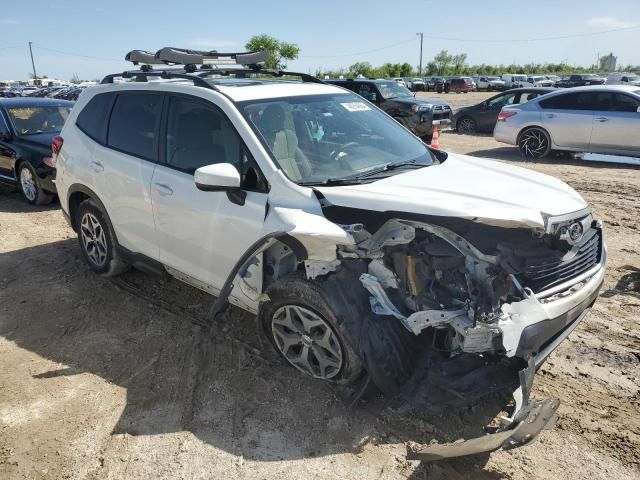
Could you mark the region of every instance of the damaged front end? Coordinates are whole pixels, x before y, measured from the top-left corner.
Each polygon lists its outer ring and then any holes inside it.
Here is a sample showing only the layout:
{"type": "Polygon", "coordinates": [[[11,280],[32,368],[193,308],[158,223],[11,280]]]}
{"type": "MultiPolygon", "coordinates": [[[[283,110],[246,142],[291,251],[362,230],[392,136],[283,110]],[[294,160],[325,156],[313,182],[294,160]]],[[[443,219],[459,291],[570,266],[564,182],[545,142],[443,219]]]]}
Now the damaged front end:
{"type": "Polygon", "coordinates": [[[363,259],[368,262],[368,269],[358,278],[370,295],[371,310],[376,315],[393,317],[415,336],[430,332],[434,346],[452,357],[463,354],[501,359],[518,366],[520,385],[514,392],[515,408],[510,418],[504,418],[501,431],[484,437],[450,445],[437,445],[409,455],[413,459],[434,460],[520,446],[530,442],[552,421],[559,404],[557,400],[528,401],[535,372],[548,356],[587,315],[603,281],[606,251],[602,237],[601,224],[593,219],[587,210],[562,218],[549,218],[544,229],[520,228],[503,228],[457,221],[445,226],[412,219],[389,218],[373,234],[362,224],[341,225],[355,240],[355,245],[338,247],[338,260],[363,259]]]}

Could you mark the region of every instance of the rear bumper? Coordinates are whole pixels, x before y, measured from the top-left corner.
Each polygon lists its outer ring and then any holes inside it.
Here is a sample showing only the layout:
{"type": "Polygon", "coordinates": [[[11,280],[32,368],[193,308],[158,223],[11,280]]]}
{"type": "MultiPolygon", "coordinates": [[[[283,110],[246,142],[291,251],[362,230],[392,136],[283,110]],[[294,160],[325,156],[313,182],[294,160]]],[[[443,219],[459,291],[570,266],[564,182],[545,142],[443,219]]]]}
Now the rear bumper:
{"type": "Polygon", "coordinates": [[[56,169],[43,164],[42,164],[35,168],[39,183],[42,188],[46,191],[52,193],[57,193],[56,187],[55,185],[56,169]]]}
{"type": "Polygon", "coordinates": [[[511,126],[506,122],[496,122],[494,129],[494,138],[496,141],[510,145],[517,145],[517,133],[516,129],[511,126]]]}

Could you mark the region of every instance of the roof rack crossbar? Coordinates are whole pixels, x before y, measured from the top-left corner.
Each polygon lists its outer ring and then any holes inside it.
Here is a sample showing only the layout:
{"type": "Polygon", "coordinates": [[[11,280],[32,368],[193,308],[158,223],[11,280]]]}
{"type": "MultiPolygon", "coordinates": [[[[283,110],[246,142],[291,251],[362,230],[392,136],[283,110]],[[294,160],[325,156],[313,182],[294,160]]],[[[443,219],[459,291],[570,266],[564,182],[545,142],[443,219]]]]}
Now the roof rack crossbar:
{"type": "Polygon", "coordinates": [[[194,86],[202,87],[218,91],[216,87],[207,82],[201,77],[186,73],[181,69],[176,71],[167,70],[149,71],[142,70],[138,71],[127,71],[120,73],[111,74],[106,76],[102,79],[101,84],[107,84],[114,83],[114,79],[120,77],[126,79],[133,79],[138,82],[148,81],[149,77],[158,77],[164,79],[185,79],[193,82],[194,86]]]}
{"type": "Polygon", "coordinates": [[[325,83],[324,81],[308,74],[303,73],[272,69],[257,68],[247,69],[218,69],[220,68],[198,72],[198,76],[202,78],[217,74],[224,76],[234,76],[237,78],[245,78],[249,75],[262,74],[267,75],[271,75],[276,77],[291,76],[299,77],[303,82],[312,83],[325,83]]]}

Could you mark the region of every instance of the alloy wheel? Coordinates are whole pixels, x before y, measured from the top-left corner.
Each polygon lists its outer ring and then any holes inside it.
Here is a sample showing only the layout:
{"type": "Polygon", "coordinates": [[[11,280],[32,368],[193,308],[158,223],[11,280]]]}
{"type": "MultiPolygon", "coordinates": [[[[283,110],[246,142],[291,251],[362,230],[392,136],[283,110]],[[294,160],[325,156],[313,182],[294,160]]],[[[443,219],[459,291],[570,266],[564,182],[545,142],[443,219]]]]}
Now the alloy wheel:
{"type": "Polygon", "coordinates": [[[520,150],[525,157],[532,158],[541,158],[548,152],[549,146],[549,141],[547,135],[542,131],[538,129],[531,129],[524,132],[519,139],[518,145],[520,150]]]}
{"type": "Polygon", "coordinates": [[[297,369],[313,377],[325,380],[331,379],[340,372],[343,362],[343,350],[338,338],[326,320],[316,313],[306,308],[296,305],[286,305],[276,310],[271,321],[271,329],[276,346],[285,358],[297,369]]]}
{"type": "Polygon", "coordinates": [[[20,172],[20,181],[22,190],[25,196],[30,202],[34,202],[36,198],[37,194],[37,185],[32,173],[29,168],[23,167],[20,172]]]}
{"type": "Polygon", "coordinates": [[[107,256],[107,243],[104,229],[97,218],[91,213],[88,212],[83,215],[81,222],[81,238],[85,251],[90,259],[98,268],[105,264],[107,256]]]}
{"type": "Polygon", "coordinates": [[[476,127],[475,122],[472,118],[466,117],[465,117],[458,122],[458,130],[462,133],[468,134],[476,132],[475,131],[476,127]]]}

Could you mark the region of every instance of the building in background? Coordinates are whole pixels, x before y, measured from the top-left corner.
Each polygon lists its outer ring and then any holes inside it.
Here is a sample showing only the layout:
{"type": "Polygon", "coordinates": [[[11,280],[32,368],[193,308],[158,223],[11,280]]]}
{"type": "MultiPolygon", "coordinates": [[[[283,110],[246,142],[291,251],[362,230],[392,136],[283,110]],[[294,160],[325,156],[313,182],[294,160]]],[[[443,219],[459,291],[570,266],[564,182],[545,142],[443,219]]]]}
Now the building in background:
{"type": "Polygon", "coordinates": [[[607,72],[612,72],[616,70],[617,58],[612,52],[606,56],[600,57],[599,64],[600,70],[603,70],[607,72]]]}

